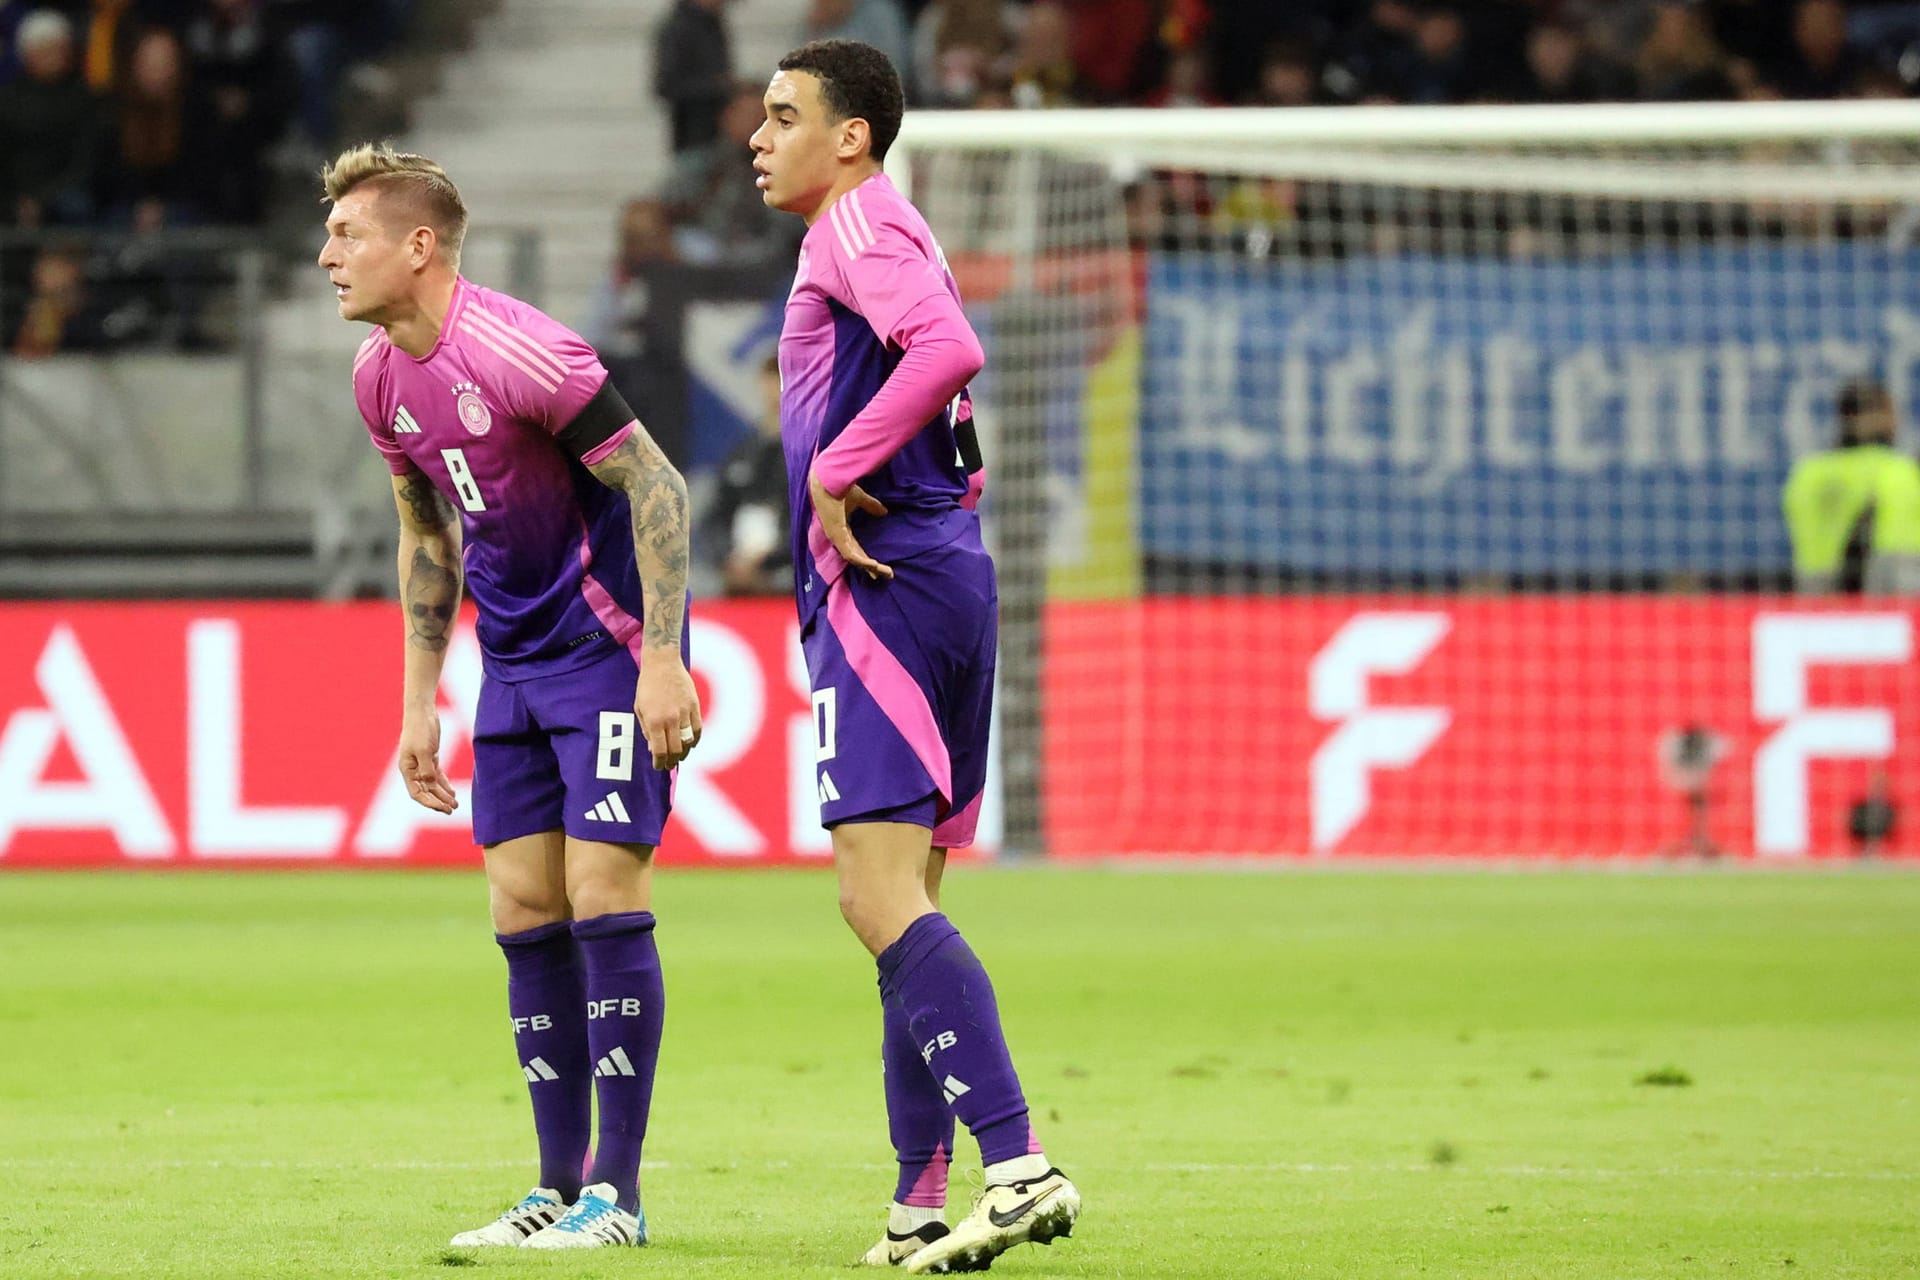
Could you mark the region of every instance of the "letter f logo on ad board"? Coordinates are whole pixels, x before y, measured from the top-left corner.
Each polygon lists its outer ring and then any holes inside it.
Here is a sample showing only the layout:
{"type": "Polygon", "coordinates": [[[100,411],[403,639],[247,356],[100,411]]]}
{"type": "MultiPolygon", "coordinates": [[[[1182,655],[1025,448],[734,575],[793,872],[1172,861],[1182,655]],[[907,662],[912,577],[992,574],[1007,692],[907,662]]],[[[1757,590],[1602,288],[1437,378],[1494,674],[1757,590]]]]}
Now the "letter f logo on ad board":
{"type": "Polygon", "coordinates": [[[1810,766],[1816,760],[1873,760],[1891,757],[1895,748],[1895,720],[1887,707],[1826,707],[1809,705],[1808,669],[1822,665],[1898,665],[1913,660],[1912,621],[1903,613],[1814,615],[1760,615],[1753,624],[1753,713],[1758,722],[1777,726],[1755,753],[1753,772],[1756,852],[1763,858],[1804,856],[1811,842],[1812,818],[1809,812],[1810,766]]]}
{"type": "Polygon", "coordinates": [[[1368,701],[1368,679],[1373,674],[1402,675],[1417,669],[1451,630],[1451,619],[1444,613],[1362,613],[1349,620],[1314,657],[1309,667],[1309,708],[1315,719],[1339,724],[1313,755],[1310,765],[1312,847],[1317,853],[1333,848],[1365,817],[1372,804],[1371,773],[1379,768],[1405,768],[1420,759],[1451,724],[1452,712],[1445,707],[1373,707],[1368,701]]]}

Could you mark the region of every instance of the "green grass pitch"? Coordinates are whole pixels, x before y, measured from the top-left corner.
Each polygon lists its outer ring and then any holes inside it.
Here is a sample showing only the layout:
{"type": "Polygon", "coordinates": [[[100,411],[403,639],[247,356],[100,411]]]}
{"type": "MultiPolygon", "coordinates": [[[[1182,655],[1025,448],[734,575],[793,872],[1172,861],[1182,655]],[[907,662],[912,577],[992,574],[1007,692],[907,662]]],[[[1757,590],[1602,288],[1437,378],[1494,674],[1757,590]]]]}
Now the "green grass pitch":
{"type": "MultiPolygon", "coordinates": [[[[1040,1277],[1696,1277],[1920,1275],[1920,876],[1852,869],[1804,874],[1549,872],[1126,873],[1035,869],[954,872],[946,903],[992,969],[1041,1136],[1082,1187],[1088,1208],[1074,1239],[1001,1258],[995,1274],[1040,1277]]],[[[0,878],[0,1277],[433,1277],[473,1265],[494,1276],[839,1277],[877,1232],[892,1180],[880,1098],[874,970],[840,923],[825,874],[665,872],[656,890],[670,1011],[642,1190],[656,1243],[648,1250],[545,1256],[447,1251],[445,1238],[492,1215],[533,1181],[531,1123],[505,1020],[502,964],[488,937],[479,874],[26,875],[0,878]]]]}

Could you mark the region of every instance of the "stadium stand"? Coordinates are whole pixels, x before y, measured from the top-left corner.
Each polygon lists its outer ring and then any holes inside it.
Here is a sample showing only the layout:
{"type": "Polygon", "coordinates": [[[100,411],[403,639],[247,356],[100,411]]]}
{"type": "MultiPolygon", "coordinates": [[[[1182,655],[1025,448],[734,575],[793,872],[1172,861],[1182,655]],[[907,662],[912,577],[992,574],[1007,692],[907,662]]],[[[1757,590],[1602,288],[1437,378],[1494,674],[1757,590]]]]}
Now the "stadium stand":
{"type": "MultiPolygon", "coordinates": [[[[347,6],[308,0],[129,0],[39,5],[0,5],[0,129],[14,139],[0,203],[0,331],[10,372],[0,389],[0,512],[19,526],[47,517],[164,520],[172,510],[198,527],[209,508],[318,531],[360,529],[366,462],[335,374],[353,339],[307,291],[313,163],[340,137],[393,132],[447,164],[483,215],[467,264],[581,325],[605,290],[623,204],[631,198],[665,198],[682,263],[777,268],[789,245],[775,223],[762,233],[723,200],[726,157],[672,158],[652,54],[670,0],[503,0],[485,5],[406,0],[347,6]],[[227,441],[211,467],[182,478],[113,475],[132,463],[79,458],[74,443],[106,405],[147,443],[126,456],[199,457],[208,438],[227,441]],[[184,446],[171,420],[191,417],[202,431],[184,446]],[[196,415],[150,411],[163,402],[196,405],[196,415]]],[[[1539,102],[1909,95],[1920,68],[1920,13],[1913,4],[1585,2],[1383,0],[1277,6],[1246,0],[1041,0],[1015,5],[970,0],[735,0],[720,7],[743,90],[737,133],[755,87],[779,52],[810,33],[905,31],[914,100],[937,106],[1539,102]]],[[[350,593],[386,590],[378,556],[307,534],[308,567],[248,589],[350,593]]],[[[159,591],[153,556],[129,556],[119,580],[85,541],[98,590],[159,591]]],[[[0,591],[31,594],[44,576],[12,567],[50,551],[40,540],[8,543],[0,591]]],[[[687,440],[694,470],[718,461],[738,439],[687,440]]],[[[148,545],[150,529],[133,524],[125,546],[148,545]]]]}

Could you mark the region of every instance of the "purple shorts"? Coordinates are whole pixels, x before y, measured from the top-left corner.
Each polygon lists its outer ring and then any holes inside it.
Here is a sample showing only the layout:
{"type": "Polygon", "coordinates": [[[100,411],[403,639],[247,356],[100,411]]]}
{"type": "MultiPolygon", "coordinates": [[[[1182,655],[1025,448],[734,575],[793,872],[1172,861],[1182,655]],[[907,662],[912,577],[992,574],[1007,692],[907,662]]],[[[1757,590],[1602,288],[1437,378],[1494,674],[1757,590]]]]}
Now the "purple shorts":
{"type": "Polygon", "coordinates": [[[475,843],[485,845],[556,829],[584,840],[657,846],[671,805],[672,774],[656,771],[633,712],[637,664],[625,648],[610,648],[606,655],[584,668],[512,682],[488,678],[481,688],[474,735],[473,826],[475,843]]]}
{"type": "Polygon", "coordinates": [[[976,535],[893,562],[894,579],[877,582],[851,569],[829,588],[826,603],[801,637],[812,691],[816,738],[816,782],[824,827],[857,821],[907,821],[932,828],[934,847],[955,848],[973,843],[986,776],[997,644],[998,606],[994,565],[976,535]]]}

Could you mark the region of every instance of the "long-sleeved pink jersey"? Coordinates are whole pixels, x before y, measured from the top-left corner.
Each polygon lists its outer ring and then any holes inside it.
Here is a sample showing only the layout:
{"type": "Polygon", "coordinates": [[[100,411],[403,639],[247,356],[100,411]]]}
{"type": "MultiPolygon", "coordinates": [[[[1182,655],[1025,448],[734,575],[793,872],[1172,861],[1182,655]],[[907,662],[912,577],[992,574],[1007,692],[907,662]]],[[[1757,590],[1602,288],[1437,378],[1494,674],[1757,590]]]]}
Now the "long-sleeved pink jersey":
{"type": "Polygon", "coordinates": [[[803,622],[816,611],[845,564],[827,541],[812,508],[808,477],[815,473],[836,497],[855,482],[889,509],[885,517],[852,516],[853,531],[870,554],[885,562],[946,544],[977,524],[969,478],[979,464],[961,459],[961,439],[971,439],[971,408],[964,384],[982,365],[981,347],[961,309],[958,287],[924,218],[881,173],[837,199],[807,231],[780,339],[782,431],[789,472],[796,592],[803,622]]]}

